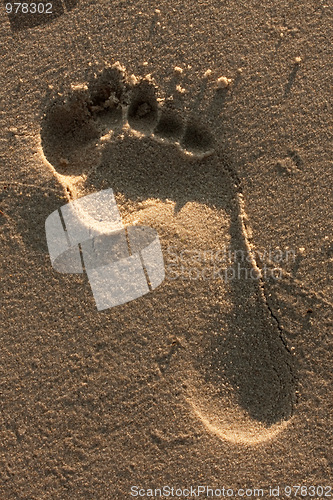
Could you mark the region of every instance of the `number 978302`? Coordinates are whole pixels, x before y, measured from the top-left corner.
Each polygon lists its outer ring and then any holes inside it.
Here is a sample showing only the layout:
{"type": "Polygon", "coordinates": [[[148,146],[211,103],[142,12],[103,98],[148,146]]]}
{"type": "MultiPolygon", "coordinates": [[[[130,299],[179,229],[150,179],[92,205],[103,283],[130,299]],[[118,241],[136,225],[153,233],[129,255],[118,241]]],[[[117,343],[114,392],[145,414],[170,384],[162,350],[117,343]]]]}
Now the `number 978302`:
{"type": "Polygon", "coordinates": [[[17,2],[14,0],[2,0],[6,12],[10,23],[11,31],[17,31],[32,28],[50,23],[72,9],[77,5],[78,0],[34,0],[27,2],[17,2]]]}
{"type": "Polygon", "coordinates": [[[52,22],[61,16],[65,13],[68,13],[77,6],[79,0],[34,0],[27,2],[17,2],[14,0],[2,0],[6,12],[9,20],[11,29],[13,32],[41,26],[52,22]]]}
{"type": "Polygon", "coordinates": [[[14,2],[10,3],[8,1],[5,5],[7,14],[13,14],[11,15],[22,14],[51,14],[53,13],[52,9],[53,7],[52,3],[44,3],[40,2],[36,3],[22,3],[14,2]]]}

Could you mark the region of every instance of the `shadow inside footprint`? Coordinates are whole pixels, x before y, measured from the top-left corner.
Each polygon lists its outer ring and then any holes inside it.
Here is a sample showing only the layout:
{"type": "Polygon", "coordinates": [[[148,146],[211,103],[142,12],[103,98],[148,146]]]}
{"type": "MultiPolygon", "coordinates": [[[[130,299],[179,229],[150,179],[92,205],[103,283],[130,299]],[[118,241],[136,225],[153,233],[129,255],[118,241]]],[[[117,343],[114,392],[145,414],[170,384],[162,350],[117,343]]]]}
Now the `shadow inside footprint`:
{"type": "MultiPolygon", "coordinates": [[[[188,371],[193,398],[208,420],[212,420],[214,414],[222,415],[235,410],[237,404],[245,412],[250,423],[258,422],[266,437],[269,428],[275,424],[288,419],[292,414],[294,401],[295,381],[292,373],[291,358],[281,339],[279,330],[265,303],[258,280],[240,277],[224,283],[232,309],[226,313],[220,305],[216,295],[212,290],[221,288],[223,275],[209,283],[199,280],[194,283],[177,281],[163,283],[164,302],[177,315],[186,316],[200,307],[200,301],[209,302],[209,295],[213,294],[211,305],[206,307],[202,324],[196,316],[193,322],[201,325],[195,334],[195,326],[191,327],[192,333],[184,334],[191,347],[191,367],[188,371]],[[227,387],[233,395],[229,409],[226,397],[227,387]],[[179,311],[179,296],[184,298],[179,311]]],[[[238,218],[235,187],[222,159],[215,155],[199,160],[188,160],[171,145],[154,143],[154,150],[150,138],[137,139],[129,136],[124,139],[117,139],[104,150],[101,165],[86,181],[87,192],[111,186],[116,193],[135,205],[146,199],[158,200],[163,203],[171,200],[182,207],[198,203],[219,214],[228,213],[230,218],[229,245],[232,250],[247,256],[245,237],[238,218]]],[[[183,225],[182,208],[170,224],[179,224],[179,232],[185,231],[187,243],[182,243],[178,250],[191,247],[190,237],[183,225]]],[[[179,240],[169,234],[169,229],[164,225],[160,226],[157,220],[149,219],[149,224],[155,226],[159,233],[177,246],[179,240]]],[[[203,220],[197,220],[197,215],[193,212],[194,226],[198,232],[196,244],[200,247],[203,220]]],[[[252,264],[248,260],[241,259],[242,271],[250,274],[252,264]]],[[[190,224],[191,213],[187,212],[186,224],[190,224]]],[[[235,269],[239,262],[234,262],[235,269]]]]}
{"type": "Polygon", "coordinates": [[[46,110],[41,125],[41,138],[44,155],[59,174],[66,175],[79,175],[98,164],[98,150],[97,143],[102,136],[112,131],[118,130],[123,124],[123,108],[126,104],[127,94],[127,88],[122,69],[117,66],[105,69],[102,73],[90,80],[87,90],[82,89],[74,91],[69,95],[61,99],[55,99],[46,110]]]}
{"type": "MultiPolygon", "coordinates": [[[[245,409],[250,418],[269,427],[277,423],[290,418],[293,412],[295,383],[291,356],[285,346],[275,320],[271,315],[260,292],[258,280],[246,278],[245,274],[251,272],[251,266],[243,260],[234,263],[233,270],[239,269],[238,262],[242,267],[243,278],[230,278],[228,289],[230,301],[233,305],[231,310],[227,314],[220,311],[223,318],[223,334],[218,334],[214,328],[209,329],[194,358],[193,365],[203,384],[210,387],[209,398],[213,407],[219,407],[222,415],[223,409],[220,402],[224,400],[219,391],[224,387],[224,380],[232,388],[240,406],[245,409]]],[[[238,253],[241,247],[241,242],[237,237],[232,241],[230,249],[236,242],[238,253]]],[[[203,403],[205,410],[209,412],[209,400],[203,403]]]]}
{"type": "Polygon", "coordinates": [[[158,114],[158,109],[154,86],[147,81],[144,80],[134,87],[132,92],[131,101],[128,111],[128,123],[133,129],[146,134],[151,133],[157,124],[158,114]]]}
{"type": "Polygon", "coordinates": [[[155,135],[164,139],[172,140],[175,142],[181,138],[183,134],[184,126],[183,121],[179,113],[174,110],[166,108],[161,109],[161,115],[159,119],[158,123],[154,131],[155,135]]]}
{"type": "Polygon", "coordinates": [[[83,170],[89,166],[88,159],[85,163],[83,156],[83,151],[89,158],[89,146],[91,149],[91,154],[94,154],[96,142],[100,136],[100,132],[88,106],[88,101],[86,93],[82,91],[77,91],[70,96],[53,102],[46,111],[41,124],[41,141],[44,154],[47,159],[60,174],[67,175],[79,175],[83,170]]]}
{"type": "Polygon", "coordinates": [[[184,135],[181,141],[181,146],[187,151],[197,154],[207,153],[212,151],[214,146],[214,140],[212,135],[208,129],[203,125],[192,119],[187,124],[184,135]]]}

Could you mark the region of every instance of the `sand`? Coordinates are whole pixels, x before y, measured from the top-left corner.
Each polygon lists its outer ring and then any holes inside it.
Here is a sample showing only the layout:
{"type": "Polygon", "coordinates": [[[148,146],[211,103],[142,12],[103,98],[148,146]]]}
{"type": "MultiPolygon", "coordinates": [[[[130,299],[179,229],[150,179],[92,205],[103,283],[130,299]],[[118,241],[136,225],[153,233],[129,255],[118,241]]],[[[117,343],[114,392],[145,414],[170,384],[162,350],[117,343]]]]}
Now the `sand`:
{"type": "MultiPolygon", "coordinates": [[[[160,3],[152,6],[145,2],[94,3],[81,1],[55,4],[55,14],[49,18],[11,18],[2,10],[1,135],[1,266],[2,288],[1,315],[1,499],[118,499],[161,496],[156,489],[166,486],[179,498],[210,498],[204,487],[215,489],[215,497],[240,497],[265,498],[290,496],[288,486],[303,485],[303,499],[333,495],[332,450],[332,186],[330,84],[332,54],[329,32],[329,6],[323,3],[253,2],[160,3]],[[125,226],[147,225],[158,232],[164,258],[165,279],[156,289],[132,301],[98,312],[86,274],[62,274],[52,268],[45,233],[45,219],[62,205],[111,187],[125,226]]],[[[82,221],[91,224],[90,214],[83,214],[82,221]]]]}

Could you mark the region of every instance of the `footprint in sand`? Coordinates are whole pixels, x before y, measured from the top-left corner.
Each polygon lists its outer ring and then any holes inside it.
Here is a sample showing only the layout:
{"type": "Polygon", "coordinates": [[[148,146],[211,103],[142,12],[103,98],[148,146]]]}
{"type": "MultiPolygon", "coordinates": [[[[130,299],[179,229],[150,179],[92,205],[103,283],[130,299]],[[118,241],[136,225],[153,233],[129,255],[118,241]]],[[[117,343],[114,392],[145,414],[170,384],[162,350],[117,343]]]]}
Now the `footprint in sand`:
{"type": "MultiPolygon", "coordinates": [[[[179,367],[182,385],[191,408],[208,430],[234,443],[254,444],[273,437],[290,422],[295,402],[295,382],[291,357],[276,319],[269,309],[249,236],[249,227],[237,178],[226,162],[208,124],[209,118],[185,117],[176,98],[157,99],[158,89],[150,78],[137,79],[127,74],[120,64],[106,69],[85,87],[72,89],[67,96],[51,102],[42,121],[41,136],[44,154],[62,183],[77,197],[109,187],[113,188],[124,223],[148,225],[156,229],[160,237],[165,259],[166,279],[158,289],[135,303],[138,309],[146,307],[148,299],[165,322],[157,324],[151,336],[175,334],[183,347],[179,367]],[[215,255],[228,246],[229,279],[215,271],[216,262],[206,255],[215,255]],[[188,271],[195,269],[196,279],[189,279],[188,271]]],[[[126,304],[123,310],[126,323],[126,304]]]]}

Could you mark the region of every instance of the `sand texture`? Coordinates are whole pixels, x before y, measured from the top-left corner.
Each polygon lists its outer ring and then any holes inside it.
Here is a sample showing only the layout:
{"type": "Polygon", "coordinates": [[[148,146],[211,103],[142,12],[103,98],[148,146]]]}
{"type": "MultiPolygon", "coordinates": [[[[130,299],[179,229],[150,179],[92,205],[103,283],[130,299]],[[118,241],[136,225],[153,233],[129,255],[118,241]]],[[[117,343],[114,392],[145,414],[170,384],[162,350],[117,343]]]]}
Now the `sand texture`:
{"type": "MultiPolygon", "coordinates": [[[[1,312],[0,500],[134,499],[133,485],[142,488],[140,498],[151,497],[148,490],[167,486],[182,490],[205,485],[215,490],[230,489],[229,499],[240,497],[239,488],[262,488],[264,493],[251,498],[273,498],[269,488],[280,488],[277,497],[288,498],[286,485],[322,486],[325,491],[303,489],[303,498],[333,497],[332,412],[333,241],[332,88],[331,10],[327,2],[167,2],[99,2],[55,2],[52,17],[7,15],[4,4],[1,13],[1,134],[0,138],[1,312]],[[98,312],[87,274],[61,273],[51,266],[45,231],[46,217],[69,202],[112,188],[124,227],[148,226],[158,233],[164,260],[165,278],[160,285],[136,299],[98,312]]],[[[100,219],[83,210],[79,222],[104,234],[100,219]]],[[[198,498],[191,490],[177,498],[198,498]]]]}

